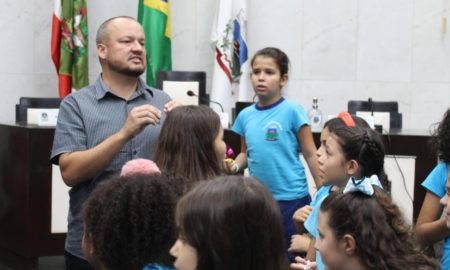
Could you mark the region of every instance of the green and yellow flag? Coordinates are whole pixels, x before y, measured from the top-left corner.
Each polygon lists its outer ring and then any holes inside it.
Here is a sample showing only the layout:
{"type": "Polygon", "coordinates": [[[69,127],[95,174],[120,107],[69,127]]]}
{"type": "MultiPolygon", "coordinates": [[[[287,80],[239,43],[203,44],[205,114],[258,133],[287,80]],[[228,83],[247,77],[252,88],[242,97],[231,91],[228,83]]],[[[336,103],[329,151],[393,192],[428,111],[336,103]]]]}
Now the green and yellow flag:
{"type": "Polygon", "coordinates": [[[138,15],[138,20],[143,26],[146,38],[147,64],[147,73],[146,80],[148,85],[152,86],[156,86],[156,75],[159,70],[171,70],[171,35],[170,12],[169,0],[139,0],[138,15]]]}

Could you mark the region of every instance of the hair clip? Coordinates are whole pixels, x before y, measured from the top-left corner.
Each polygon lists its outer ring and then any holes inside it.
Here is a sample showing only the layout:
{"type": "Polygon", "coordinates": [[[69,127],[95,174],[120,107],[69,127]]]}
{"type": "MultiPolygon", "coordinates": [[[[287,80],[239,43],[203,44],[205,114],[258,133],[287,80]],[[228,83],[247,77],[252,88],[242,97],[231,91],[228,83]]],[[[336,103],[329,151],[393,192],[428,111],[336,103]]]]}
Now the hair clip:
{"type": "Polygon", "coordinates": [[[354,121],[352,116],[347,112],[342,112],[338,114],[338,118],[342,120],[346,125],[348,127],[355,127],[356,125],[354,121]]]}

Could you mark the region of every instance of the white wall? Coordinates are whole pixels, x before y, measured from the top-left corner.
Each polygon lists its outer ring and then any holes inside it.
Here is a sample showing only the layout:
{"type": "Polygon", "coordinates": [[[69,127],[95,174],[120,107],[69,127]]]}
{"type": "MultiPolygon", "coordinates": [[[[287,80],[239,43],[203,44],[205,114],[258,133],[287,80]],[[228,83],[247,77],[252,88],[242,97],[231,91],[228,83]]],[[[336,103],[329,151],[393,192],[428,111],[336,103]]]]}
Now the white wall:
{"type": "MultiPolygon", "coordinates": [[[[346,109],[346,104],[349,99],[397,100],[403,116],[404,128],[428,129],[430,124],[440,120],[444,112],[450,105],[450,25],[447,33],[441,33],[441,16],[450,17],[449,2],[440,0],[341,0],[287,0],[281,1],[249,0],[248,43],[250,55],[264,46],[278,46],[292,58],[290,81],[285,90],[287,96],[300,102],[308,109],[314,96],[319,97],[319,106],[325,115],[333,114],[346,109]]],[[[14,120],[14,105],[21,96],[57,96],[57,78],[50,56],[50,32],[53,1],[4,0],[0,18],[0,43],[3,47],[0,51],[0,88],[3,93],[0,102],[0,122],[10,122],[14,120]]],[[[179,70],[202,70],[207,71],[209,88],[213,61],[213,52],[209,41],[214,10],[217,0],[172,0],[173,68],[179,70]]],[[[88,2],[88,10],[90,33],[90,80],[94,80],[100,71],[94,45],[95,30],[103,20],[116,15],[136,16],[137,11],[137,0],[123,1],[97,0],[88,2]]]]}

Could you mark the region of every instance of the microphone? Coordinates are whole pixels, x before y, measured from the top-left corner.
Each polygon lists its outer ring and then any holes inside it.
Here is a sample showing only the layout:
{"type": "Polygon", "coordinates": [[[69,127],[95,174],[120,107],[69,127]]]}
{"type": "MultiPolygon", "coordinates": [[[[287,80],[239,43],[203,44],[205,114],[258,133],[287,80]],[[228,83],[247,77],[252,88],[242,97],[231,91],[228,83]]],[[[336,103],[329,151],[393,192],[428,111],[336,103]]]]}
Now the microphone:
{"type": "Polygon", "coordinates": [[[220,102],[214,101],[209,99],[209,100],[203,97],[201,97],[196,94],[191,90],[189,90],[186,92],[188,96],[193,97],[198,97],[200,100],[205,101],[209,101],[211,103],[217,104],[220,108],[223,113],[224,113],[224,111],[223,107],[220,102]]]}
{"type": "Polygon", "coordinates": [[[370,112],[371,112],[371,116],[374,116],[374,105],[372,99],[372,98],[369,97],[368,100],[370,112]]]}

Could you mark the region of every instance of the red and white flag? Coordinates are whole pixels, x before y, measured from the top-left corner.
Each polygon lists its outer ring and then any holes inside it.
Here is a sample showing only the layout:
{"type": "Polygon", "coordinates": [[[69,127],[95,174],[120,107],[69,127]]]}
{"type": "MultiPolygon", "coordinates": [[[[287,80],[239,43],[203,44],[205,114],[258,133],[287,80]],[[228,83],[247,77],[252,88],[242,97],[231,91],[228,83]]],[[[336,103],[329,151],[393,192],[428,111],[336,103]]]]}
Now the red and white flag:
{"type": "Polygon", "coordinates": [[[59,96],[62,98],[69,94],[74,90],[80,89],[89,84],[88,75],[88,34],[87,13],[86,0],[55,0],[52,22],[51,51],[51,56],[58,74],[59,86],[59,96]]]}

